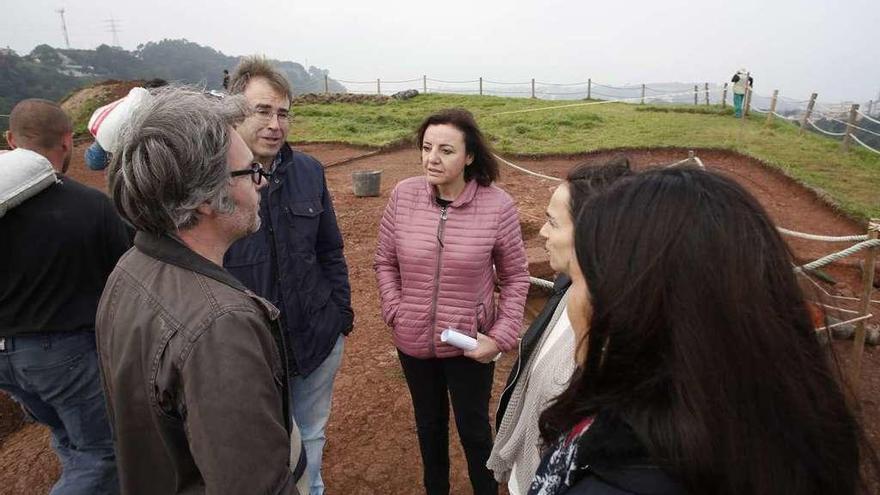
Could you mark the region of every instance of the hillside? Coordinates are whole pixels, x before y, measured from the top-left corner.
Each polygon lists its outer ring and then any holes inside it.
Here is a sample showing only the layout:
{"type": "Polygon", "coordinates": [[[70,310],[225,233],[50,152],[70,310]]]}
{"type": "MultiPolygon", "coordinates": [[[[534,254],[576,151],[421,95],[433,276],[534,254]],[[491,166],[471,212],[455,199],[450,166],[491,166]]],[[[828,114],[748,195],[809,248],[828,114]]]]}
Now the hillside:
{"type": "Polygon", "coordinates": [[[839,152],[839,142],[813,133],[798,134],[798,128],[790,123],[777,119],[768,127],[764,125],[764,116],[753,115],[745,122],[732,117],[730,107],[708,106],[657,106],[583,101],[576,106],[554,109],[548,107],[571,104],[519,98],[438,95],[430,94],[403,101],[394,100],[384,104],[348,104],[344,103],[295,105],[291,139],[300,142],[336,142],[367,146],[382,146],[411,140],[416,126],[430,112],[447,107],[465,107],[472,111],[498,151],[508,155],[532,155],[589,152],[621,148],[711,148],[733,150],[755,158],[812,188],[851,217],[861,219],[880,216],[880,156],[858,147],[846,153],[839,152]],[[543,110],[522,113],[504,113],[537,109],[543,110]]]}
{"type": "MultiPolygon", "coordinates": [[[[20,56],[9,50],[0,50],[0,115],[8,114],[12,107],[22,99],[35,97],[58,100],[78,88],[107,79],[130,80],[158,78],[196,84],[204,84],[210,89],[220,89],[223,69],[232,71],[241,57],[226,55],[210,47],[181,39],[146,43],[131,51],[102,45],[93,50],[59,49],[40,44],[28,55],[20,56]]],[[[323,90],[326,70],[315,67],[304,68],[301,64],[289,61],[271,60],[273,64],[287,76],[297,94],[323,90]]],[[[345,87],[330,78],[328,87],[332,91],[344,91],[345,87]]],[[[7,127],[6,119],[0,118],[0,131],[7,127]]]]}

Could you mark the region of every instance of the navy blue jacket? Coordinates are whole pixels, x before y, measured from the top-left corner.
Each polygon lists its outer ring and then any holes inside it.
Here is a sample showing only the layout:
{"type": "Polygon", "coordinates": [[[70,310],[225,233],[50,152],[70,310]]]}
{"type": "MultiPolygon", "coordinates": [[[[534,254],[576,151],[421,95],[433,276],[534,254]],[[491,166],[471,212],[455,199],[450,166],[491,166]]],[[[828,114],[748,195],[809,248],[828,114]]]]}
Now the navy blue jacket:
{"type": "Polygon", "coordinates": [[[281,324],[286,333],[290,354],[291,372],[307,375],[320,365],[331,351],[340,333],[347,334],[351,331],[353,319],[347,266],[343,254],[343,242],[321,164],[311,156],[293,150],[285,143],[279,153],[280,159],[268,186],[261,190],[261,227],[259,231],[234,243],[226,253],[224,266],[247,287],[276,305],[281,311],[281,324]]]}

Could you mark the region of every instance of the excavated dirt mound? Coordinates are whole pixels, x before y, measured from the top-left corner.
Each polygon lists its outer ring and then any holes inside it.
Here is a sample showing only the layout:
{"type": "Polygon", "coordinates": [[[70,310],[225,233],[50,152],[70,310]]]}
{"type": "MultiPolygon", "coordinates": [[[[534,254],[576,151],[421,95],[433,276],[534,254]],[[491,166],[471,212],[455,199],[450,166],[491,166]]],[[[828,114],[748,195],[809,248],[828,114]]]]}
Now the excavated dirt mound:
{"type": "MultiPolygon", "coordinates": [[[[326,173],[346,247],[356,319],[355,330],[347,340],[343,363],[338,375],[327,436],[324,477],[328,493],[349,495],[384,493],[398,494],[421,493],[421,467],[411,402],[387,327],[382,323],[372,264],[379,219],[394,183],[421,172],[417,150],[403,149],[373,155],[327,168],[326,173]],[[351,173],[358,170],[383,170],[381,197],[356,199],[352,192],[351,173]]],[[[725,151],[697,150],[697,154],[708,167],[727,173],[755,194],[778,225],[794,230],[831,235],[864,233],[864,226],[837,214],[812,192],[753,159],[725,151]]],[[[15,405],[0,399],[0,466],[0,493],[46,493],[59,472],[58,463],[48,446],[48,431],[38,424],[21,425],[15,405]]],[[[504,167],[499,185],[516,199],[533,269],[547,276],[546,257],[537,234],[543,221],[544,210],[556,183],[504,167]]],[[[876,399],[880,386],[880,350],[868,347],[865,351],[861,406],[870,437],[877,443],[880,406],[876,399]]],[[[509,159],[522,166],[544,174],[561,178],[572,165],[581,161],[600,162],[619,152],[562,157],[509,159]]],[[[471,493],[462,451],[453,426],[451,436],[451,470],[452,494],[471,493]]],[[[297,147],[328,163],[339,162],[363,155],[366,150],[347,146],[310,144],[297,147]]],[[[686,157],[686,150],[629,150],[625,152],[637,168],[674,162],[686,157]]],[[[856,294],[860,286],[857,266],[842,263],[827,270],[839,283],[825,288],[844,294],[856,294]]],[[[80,145],[69,175],[93,186],[104,189],[104,173],[88,171],[81,160],[85,144],[80,145]]],[[[836,249],[820,243],[790,239],[790,244],[800,260],[813,260],[836,249]]],[[[492,409],[515,356],[507,355],[498,362],[492,409]]],[[[851,342],[836,342],[835,347],[847,362],[851,342]]],[[[530,302],[527,314],[541,308],[541,298],[536,297],[530,302]]]]}
{"type": "Polygon", "coordinates": [[[61,107],[72,119],[74,128],[77,133],[76,137],[78,140],[84,137],[91,138],[85,130],[89,119],[95,109],[110,103],[127,95],[132,88],[141,86],[146,82],[141,80],[126,81],[108,80],[75,91],[62,100],[61,107]]]}
{"type": "Polygon", "coordinates": [[[293,105],[310,104],[348,103],[387,103],[393,99],[388,96],[377,94],[368,94],[332,93],[327,94],[323,93],[307,93],[295,97],[292,102],[293,105]]]}

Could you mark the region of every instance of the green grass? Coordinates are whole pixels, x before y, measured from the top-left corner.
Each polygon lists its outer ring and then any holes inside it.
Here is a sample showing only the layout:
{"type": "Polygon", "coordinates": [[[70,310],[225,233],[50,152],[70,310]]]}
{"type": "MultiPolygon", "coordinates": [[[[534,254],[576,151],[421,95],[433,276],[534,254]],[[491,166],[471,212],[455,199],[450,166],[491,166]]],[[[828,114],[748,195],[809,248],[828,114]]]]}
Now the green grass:
{"type": "Polygon", "coordinates": [[[880,217],[880,156],[856,146],[846,154],[839,151],[840,142],[810,133],[800,136],[796,126],[778,120],[768,127],[764,127],[764,116],[752,115],[745,123],[732,117],[729,110],[714,106],[645,106],[611,103],[502,115],[496,115],[502,112],[568,105],[581,102],[554,102],[541,100],[451,95],[423,95],[406,101],[392,101],[388,103],[354,104],[339,103],[302,105],[294,108],[295,120],[290,134],[293,141],[336,142],[379,147],[412,140],[416,125],[430,113],[446,107],[464,107],[473,112],[483,130],[499,153],[534,155],[564,153],[579,153],[601,149],[657,147],[710,148],[730,149],[751,156],[780,169],[789,176],[824,192],[846,214],[861,219],[880,217]]]}
{"type": "Polygon", "coordinates": [[[75,136],[89,136],[88,123],[95,110],[108,103],[96,98],[92,98],[87,100],[80,110],[79,115],[73,116],[72,120],[74,124],[73,131],[75,136]]]}

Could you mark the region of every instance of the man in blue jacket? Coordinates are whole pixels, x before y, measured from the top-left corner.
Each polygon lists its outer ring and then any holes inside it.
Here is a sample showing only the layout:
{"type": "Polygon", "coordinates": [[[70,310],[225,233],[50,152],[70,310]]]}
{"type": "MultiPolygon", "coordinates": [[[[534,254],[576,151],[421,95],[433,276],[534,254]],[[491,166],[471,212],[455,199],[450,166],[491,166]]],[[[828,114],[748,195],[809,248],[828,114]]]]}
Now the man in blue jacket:
{"type": "Polygon", "coordinates": [[[262,227],[256,233],[233,244],[225,256],[224,266],[248,287],[281,309],[281,324],[286,333],[291,359],[291,409],[305,444],[312,495],[320,495],[325,491],[320,473],[325,427],[329,416],[333,382],[343,354],[344,338],[352,329],[353,322],[347,266],[343,254],[343,242],[321,164],[311,156],[295,151],[286,142],[289,126],[289,109],[292,93],[288,80],[261,57],[249,57],[242,60],[230,79],[229,92],[245,96],[254,113],[236,128],[257,159],[272,174],[269,185],[261,190],[261,209],[262,227]]]}

